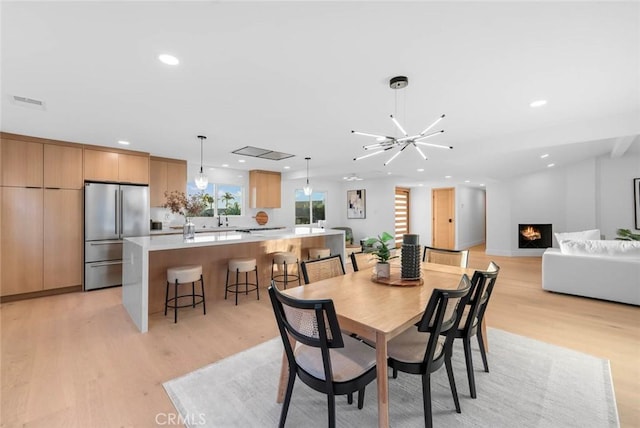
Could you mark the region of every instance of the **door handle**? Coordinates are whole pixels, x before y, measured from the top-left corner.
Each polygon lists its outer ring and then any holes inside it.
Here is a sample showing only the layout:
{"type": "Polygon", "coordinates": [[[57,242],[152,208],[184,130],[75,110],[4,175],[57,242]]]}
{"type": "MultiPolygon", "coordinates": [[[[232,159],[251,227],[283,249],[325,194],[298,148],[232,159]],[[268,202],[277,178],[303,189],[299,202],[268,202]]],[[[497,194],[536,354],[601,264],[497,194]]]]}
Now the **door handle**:
{"type": "Polygon", "coordinates": [[[124,263],[120,260],[119,261],[105,262],[98,263],[94,263],[90,264],[90,267],[93,268],[101,267],[105,266],[116,265],[120,265],[124,263]]]}
{"type": "Polygon", "coordinates": [[[448,219],[448,222],[451,223],[452,223],[452,219],[448,219]]]}
{"type": "Polygon", "coordinates": [[[96,246],[109,245],[118,244],[122,245],[124,243],[121,241],[112,241],[108,242],[92,243],[89,244],[92,246],[96,246]]]}

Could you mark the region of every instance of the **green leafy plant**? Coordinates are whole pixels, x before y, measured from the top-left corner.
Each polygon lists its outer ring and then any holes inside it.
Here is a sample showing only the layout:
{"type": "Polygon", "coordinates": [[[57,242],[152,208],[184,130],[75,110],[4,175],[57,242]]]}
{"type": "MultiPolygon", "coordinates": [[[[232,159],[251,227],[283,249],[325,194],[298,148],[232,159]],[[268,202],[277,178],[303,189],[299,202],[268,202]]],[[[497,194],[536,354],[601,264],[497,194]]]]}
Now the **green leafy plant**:
{"type": "Polygon", "coordinates": [[[374,238],[370,238],[365,241],[365,246],[370,248],[365,249],[365,252],[369,253],[375,257],[378,261],[378,263],[387,263],[391,259],[398,256],[391,256],[391,250],[389,244],[394,242],[394,238],[390,233],[384,232],[381,234],[374,238]]]}
{"type": "Polygon", "coordinates": [[[618,229],[617,232],[618,237],[615,239],[619,240],[636,241],[640,241],[640,234],[637,234],[633,233],[628,229],[618,229]]]}

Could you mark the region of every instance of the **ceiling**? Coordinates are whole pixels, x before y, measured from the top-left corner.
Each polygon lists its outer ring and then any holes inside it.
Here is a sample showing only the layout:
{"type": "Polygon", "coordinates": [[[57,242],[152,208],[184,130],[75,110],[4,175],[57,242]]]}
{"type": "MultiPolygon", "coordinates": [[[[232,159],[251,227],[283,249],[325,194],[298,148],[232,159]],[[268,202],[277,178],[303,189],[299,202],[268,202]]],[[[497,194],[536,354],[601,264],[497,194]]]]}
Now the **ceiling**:
{"type": "Polygon", "coordinates": [[[1,2],[2,131],[82,143],[119,147],[117,140],[130,141],[129,149],[186,160],[194,167],[200,164],[200,134],[208,137],[204,145],[204,168],[268,169],[299,177],[306,174],[305,156],[310,156],[310,176],[339,180],[354,173],[366,179],[393,176],[406,185],[441,180],[448,174],[451,182],[488,183],[547,168],[548,162],[561,166],[608,153],[637,149],[640,131],[640,2],[380,2],[376,1],[316,2],[227,1],[205,2],[1,2]],[[354,162],[375,139],[350,134],[354,130],[400,137],[388,115],[394,114],[411,135],[420,132],[442,114],[447,116],[438,126],[446,132],[428,141],[455,147],[450,151],[425,147],[426,161],[411,146],[385,168],[386,154],[354,162]],[[248,145],[289,153],[296,157],[277,161],[235,155],[230,152],[248,145]],[[408,76],[409,86],[398,90],[389,88],[389,78],[398,75],[408,76]],[[44,109],[31,108],[13,100],[13,95],[44,101],[44,109]],[[167,52],[180,59],[178,67],[161,64],[156,57],[167,52]],[[530,108],[529,103],[542,98],[549,102],[542,108],[530,108]]]}

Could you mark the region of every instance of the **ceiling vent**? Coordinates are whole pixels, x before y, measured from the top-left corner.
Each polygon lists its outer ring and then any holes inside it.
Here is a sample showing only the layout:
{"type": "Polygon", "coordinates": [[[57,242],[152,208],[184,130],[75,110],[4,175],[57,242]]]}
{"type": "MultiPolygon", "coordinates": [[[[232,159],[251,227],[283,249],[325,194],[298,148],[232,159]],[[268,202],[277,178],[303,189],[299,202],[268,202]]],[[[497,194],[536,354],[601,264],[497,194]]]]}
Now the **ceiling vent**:
{"type": "Polygon", "coordinates": [[[43,101],[26,97],[19,96],[13,95],[11,98],[12,103],[20,106],[34,109],[45,110],[45,104],[43,101]]]}
{"type": "Polygon", "coordinates": [[[281,160],[289,158],[294,156],[294,155],[286,153],[274,151],[268,149],[264,149],[251,146],[245,146],[245,147],[232,151],[232,153],[241,155],[273,160],[281,160]]]}

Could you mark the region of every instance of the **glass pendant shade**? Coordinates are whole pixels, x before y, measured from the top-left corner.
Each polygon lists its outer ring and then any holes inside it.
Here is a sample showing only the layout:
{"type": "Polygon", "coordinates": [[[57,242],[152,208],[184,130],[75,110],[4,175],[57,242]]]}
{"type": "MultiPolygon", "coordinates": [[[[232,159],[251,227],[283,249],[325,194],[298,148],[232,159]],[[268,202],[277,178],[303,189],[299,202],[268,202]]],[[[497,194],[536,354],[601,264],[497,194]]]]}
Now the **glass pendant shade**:
{"type": "Polygon", "coordinates": [[[307,181],[307,184],[303,187],[303,191],[306,196],[310,196],[312,193],[312,188],[307,181]]]}
{"type": "Polygon", "coordinates": [[[201,147],[201,165],[199,173],[195,174],[194,181],[196,186],[199,190],[203,190],[207,188],[208,184],[208,177],[203,171],[202,161],[203,159],[203,140],[206,139],[206,136],[199,135],[201,136],[196,137],[200,139],[201,147]]]}
{"type": "Polygon", "coordinates": [[[199,190],[203,190],[207,188],[208,184],[208,177],[205,173],[204,174],[202,169],[201,168],[200,172],[195,175],[194,181],[196,186],[199,190]]]}

